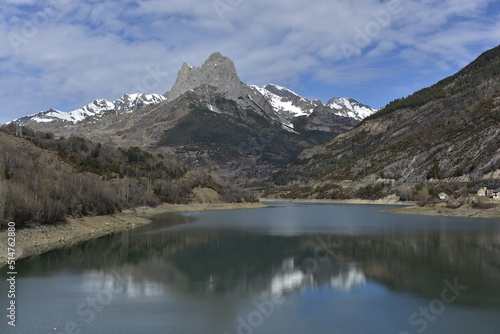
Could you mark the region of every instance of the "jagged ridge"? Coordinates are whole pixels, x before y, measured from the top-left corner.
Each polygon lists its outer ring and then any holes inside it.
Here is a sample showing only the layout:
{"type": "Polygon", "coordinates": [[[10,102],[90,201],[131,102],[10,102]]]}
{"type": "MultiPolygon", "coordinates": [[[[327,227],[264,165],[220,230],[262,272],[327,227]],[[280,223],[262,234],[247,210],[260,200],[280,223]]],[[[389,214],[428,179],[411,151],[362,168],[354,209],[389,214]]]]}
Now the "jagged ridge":
{"type": "Polygon", "coordinates": [[[67,112],[51,109],[31,115],[19,118],[8,123],[14,123],[22,125],[31,125],[34,123],[46,123],[60,121],[75,123],[82,121],[90,117],[102,117],[111,112],[116,114],[133,112],[139,108],[150,105],[154,105],[166,100],[164,96],[157,94],[152,94],[137,93],[133,94],[125,94],[120,98],[114,101],[108,101],[104,99],[97,99],[83,107],[72,111],[67,112]]]}
{"type": "Polygon", "coordinates": [[[68,112],[51,109],[31,115],[19,118],[11,122],[22,125],[30,125],[55,122],[69,122],[74,124],[93,117],[96,122],[101,118],[110,114],[130,113],[142,107],[158,104],[167,100],[172,101],[189,91],[196,91],[201,98],[205,100],[207,108],[215,112],[224,112],[217,108],[214,97],[218,96],[222,98],[235,101],[244,109],[249,109],[266,118],[272,123],[278,124],[289,132],[294,132],[295,119],[299,117],[306,117],[304,129],[328,132],[345,132],[344,126],[350,127],[354,126],[355,122],[340,119],[334,115],[352,119],[358,122],[377,111],[352,99],[344,98],[332,98],[324,105],[321,100],[313,100],[306,99],[287,88],[272,84],[261,87],[246,84],[241,81],[237,73],[233,61],[216,51],[199,67],[193,67],[184,62],[178,73],[178,77],[171,90],[162,95],[138,93],[134,94],[126,94],[121,98],[114,101],[109,101],[102,99],[96,100],[81,108],[68,112]],[[338,128],[338,122],[344,125],[338,128]]]}
{"type": "Polygon", "coordinates": [[[365,105],[353,99],[347,98],[332,98],[324,105],[320,99],[314,100],[310,100],[302,97],[298,94],[287,88],[272,84],[268,84],[262,87],[251,85],[252,88],[266,97],[274,109],[277,114],[288,122],[286,125],[293,128],[293,119],[302,116],[309,117],[316,110],[321,109],[322,113],[336,115],[351,118],[357,121],[361,121],[368,116],[376,112],[378,110],[365,105]]]}

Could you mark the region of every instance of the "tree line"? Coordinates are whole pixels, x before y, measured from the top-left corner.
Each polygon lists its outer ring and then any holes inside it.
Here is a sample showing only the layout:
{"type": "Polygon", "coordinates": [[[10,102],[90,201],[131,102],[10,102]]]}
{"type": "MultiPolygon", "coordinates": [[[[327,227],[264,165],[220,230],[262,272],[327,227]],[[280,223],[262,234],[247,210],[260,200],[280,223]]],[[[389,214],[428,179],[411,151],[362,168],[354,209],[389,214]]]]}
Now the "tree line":
{"type": "Polygon", "coordinates": [[[471,91],[470,94],[474,99],[478,99],[484,95],[488,95],[490,91],[498,91],[498,78],[500,75],[500,47],[497,47],[484,53],[471,63],[455,74],[440,81],[430,87],[424,88],[405,98],[394,99],[378,112],[371,115],[364,119],[363,122],[389,114],[401,109],[420,107],[432,101],[434,101],[456,94],[471,91]]]}

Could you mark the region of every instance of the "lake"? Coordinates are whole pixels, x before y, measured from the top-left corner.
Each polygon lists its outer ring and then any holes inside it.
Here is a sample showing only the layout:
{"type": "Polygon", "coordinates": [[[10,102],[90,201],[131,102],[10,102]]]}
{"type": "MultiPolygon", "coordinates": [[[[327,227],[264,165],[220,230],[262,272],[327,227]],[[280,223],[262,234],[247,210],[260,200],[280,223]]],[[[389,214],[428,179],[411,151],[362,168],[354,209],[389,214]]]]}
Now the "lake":
{"type": "Polygon", "coordinates": [[[0,333],[90,333],[97,334],[156,333],[181,334],[288,333],[345,334],[482,333],[500,333],[500,220],[464,218],[391,215],[376,213],[392,206],[325,204],[271,203],[269,208],[246,210],[163,214],[155,217],[153,223],[134,230],[107,236],[65,249],[52,251],[33,258],[19,261],[17,265],[17,327],[7,326],[6,267],[1,268],[0,299],[3,311],[0,333]]]}

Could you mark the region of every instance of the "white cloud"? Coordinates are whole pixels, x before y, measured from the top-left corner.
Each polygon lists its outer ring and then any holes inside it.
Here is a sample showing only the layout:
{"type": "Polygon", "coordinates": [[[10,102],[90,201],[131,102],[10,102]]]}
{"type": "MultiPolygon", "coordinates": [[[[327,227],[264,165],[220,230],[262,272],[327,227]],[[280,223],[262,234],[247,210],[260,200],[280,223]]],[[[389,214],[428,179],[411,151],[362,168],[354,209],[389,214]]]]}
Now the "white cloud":
{"type": "Polygon", "coordinates": [[[125,1],[95,1],[49,0],[41,2],[8,0],[0,4],[0,41],[4,47],[0,48],[0,96],[5,106],[0,116],[0,123],[50,107],[66,109],[76,108],[96,98],[114,99],[134,88],[150,88],[148,92],[163,93],[170,88],[183,61],[199,66],[211,52],[219,51],[233,59],[242,79],[250,83],[263,84],[270,82],[298,87],[303,75],[328,85],[381,85],[376,80],[400,79],[400,69],[404,67],[418,78],[434,71],[450,72],[470,62],[480,51],[497,45],[500,38],[500,27],[498,13],[486,8],[495,4],[493,0],[446,0],[442,1],[378,0],[315,0],[237,1],[219,0],[227,5],[218,11],[213,1],[188,0],[182,1],[149,0],[125,1]],[[356,51],[348,60],[345,56],[345,45],[351,45],[356,51]],[[152,69],[161,71],[160,80],[148,80],[152,69]],[[11,47],[12,36],[19,36],[17,48],[11,47]],[[390,13],[390,4],[399,4],[397,13],[390,13]],[[390,16],[376,16],[383,11],[390,16]]]}
{"type": "Polygon", "coordinates": [[[37,0],[4,0],[3,2],[4,4],[15,5],[32,5],[36,4],[37,0]]]}

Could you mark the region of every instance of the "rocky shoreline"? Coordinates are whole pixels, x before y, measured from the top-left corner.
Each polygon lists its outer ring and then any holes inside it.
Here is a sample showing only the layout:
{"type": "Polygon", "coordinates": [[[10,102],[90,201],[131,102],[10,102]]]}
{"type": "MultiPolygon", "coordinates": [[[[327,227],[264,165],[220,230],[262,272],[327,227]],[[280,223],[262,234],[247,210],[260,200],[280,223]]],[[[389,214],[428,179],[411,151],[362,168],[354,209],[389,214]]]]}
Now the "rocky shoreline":
{"type": "Polygon", "coordinates": [[[452,208],[448,208],[444,206],[434,205],[436,206],[426,206],[422,207],[416,206],[412,206],[382,211],[380,212],[383,213],[396,214],[413,215],[446,216],[455,217],[486,218],[500,218],[500,207],[493,208],[489,209],[476,209],[469,207],[452,208]]]}
{"type": "Polygon", "coordinates": [[[268,206],[264,204],[259,202],[254,203],[203,203],[181,204],[166,204],[155,207],[141,207],[125,211],[126,212],[133,215],[143,217],[147,217],[152,216],[158,214],[176,212],[186,212],[205,211],[228,210],[253,209],[258,208],[264,208],[268,206]]]}
{"type": "Polygon", "coordinates": [[[313,203],[324,204],[340,204],[377,205],[387,205],[408,206],[412,206],[417,204],[414,202],[405,202],[401,201],[397,198],[387,198],[376,200],[353,199],[341,200],[317,199],[291,199],[269,198],[260,198],[259,201],[264,202],[283,202],[304,203],[308,203],[315,204],[313,203]]]}
{"type": "MultiPolygon", "coordinates": [[[[152,222],[147,217],[157,214],[172,212],[185,212],[219,210],[229,210],[259,208],[266,207],[263,203],[212,203],[206,204],[202,203],[197,204],[177,205],[167,204],[156,207],[143,207],[127,210],[121,213],[103,216],[94,216],[68,219],[68,223],[56,225],[44,225],[31,228],[16,230],[15,239],[16,260],[38,255],[51,250],[60,248],[69,247],[84,241],[101,237],[105,235],[135,228],[152,222]]],[[[8,248],[7,243],[8,237],[7,230],[0,232],[0,266],[7,264],[7,252],[8,248]]]]}
{"type": "Polygon", "coordinates": [[[291,202],[295,203],[342,204],[373,205],[387,205],[402,206],[404,207],[388,210],[380,211],[380,213],[396,214],[415,215],[445,216],[456,217],[487,218],[500,218],[500,205],[489,209],[477,209],[470,206],[464,206],[457,208],[450,208],[445,206],[445,204],[441,204],[419,207],[416,202],[408,201],[400,201],[396,199],[390,199],[386,198],[377,200],[367,200],[359,199],[337,200],[315,199],[285,199],[273,198],[269,199],[261,197],[260,202],[291,202]]]}

